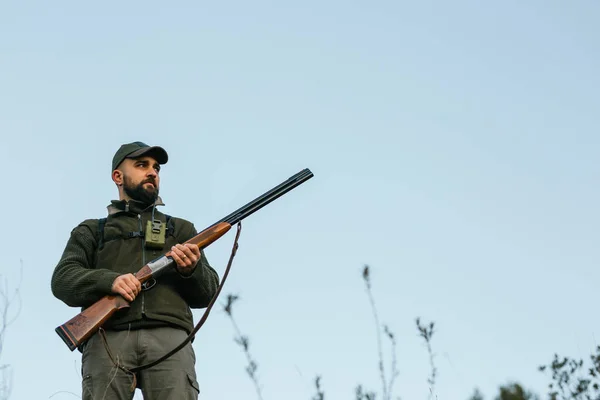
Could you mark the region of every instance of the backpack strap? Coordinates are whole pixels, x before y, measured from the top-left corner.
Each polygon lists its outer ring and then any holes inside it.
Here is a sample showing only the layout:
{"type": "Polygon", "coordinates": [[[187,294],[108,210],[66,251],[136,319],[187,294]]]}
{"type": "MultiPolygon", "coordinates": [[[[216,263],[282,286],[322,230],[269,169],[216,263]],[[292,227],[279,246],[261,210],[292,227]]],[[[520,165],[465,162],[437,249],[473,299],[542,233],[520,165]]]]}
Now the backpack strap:
{"type": "Polygon", "coordinates": [[[166,219],[166,236],[174,236],[174,232],[175,230],[172,218],[170,215],[166,214],[165,213],[166,219]]]}
{"type": "Polygon", "coordinates": [[[97,236],[98,246],[98,250],[102,249],[104,245],[104,228],[107,218],[100,218],[99,220],[98,218],[97,236]]]}

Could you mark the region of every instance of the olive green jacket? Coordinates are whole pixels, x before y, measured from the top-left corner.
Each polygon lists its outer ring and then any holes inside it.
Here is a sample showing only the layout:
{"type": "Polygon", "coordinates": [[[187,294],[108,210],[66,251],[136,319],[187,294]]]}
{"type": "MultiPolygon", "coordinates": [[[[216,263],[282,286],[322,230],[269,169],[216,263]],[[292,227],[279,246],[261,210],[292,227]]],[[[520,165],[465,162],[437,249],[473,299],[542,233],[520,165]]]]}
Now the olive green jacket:
{"type": "MultiPolygon", "coordinates": [[[[104,245],[98,249],[97,219],[89,219],[82,222],[72,230],[61,258],[55,268],[51,281],[52,294],[67,305],[84,309],[111,292],[112,284],[116,277],[122,274],[137,272],[147,263],[159,257],[171,249],[174,244],[184,242],[196,235],[197,231],[192,223],[181,218],[171,217],[174,229],[172,235],[167,234],[163,250],[146,248],[144,235],[147,221],[151,219],[153,207],[143,207],[141,203],[134,201],[112,201],[108,208],[108,215],[104,230],[104,245]]],[[[192,274],[188,277],[181,276],[174,267],[158,277],[155,285],[139,294],[129,307],[119,311],[104,325],[104,329],[135,329],[143,327],[173,325],[181,327],[189,333],[193,328],[193,319],[191,308],[205,308],[216,293],[219,282],[218,274],[210,265],[203,251],[200,260],[192,274]]],[[[154,218],[166,222],[166,216],[157,210],[156,206],[164,204],[158,199],[154,209],[154,218]]]]}

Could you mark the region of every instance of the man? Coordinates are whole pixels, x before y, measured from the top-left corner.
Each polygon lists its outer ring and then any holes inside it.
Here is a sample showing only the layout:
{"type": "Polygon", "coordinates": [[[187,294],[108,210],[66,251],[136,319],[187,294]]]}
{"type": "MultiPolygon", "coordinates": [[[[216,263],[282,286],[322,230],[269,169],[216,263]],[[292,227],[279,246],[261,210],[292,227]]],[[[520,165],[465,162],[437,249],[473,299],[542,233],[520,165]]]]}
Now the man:
{"type": "MultiPolygon", "coordinates": [[[[104,224],[98,219],[87,219],[74,228],[52,276],[51,287],[53,294],[69,306],[86,308],[105,295],[118,294],[130,302],[130,306],[113,315],[104,326],[108,347],[115,359],[127,369],[152,362],[182,343],[194,327],[191,308],[205,308],[216,293],[220,278],[197,246],[181,244],[198,234],[193,224],[182,218],[170,217],[158,211],[157,207],[164,205],[159,195],[160,167],[168,162],[168,155],[163,148],[138,142],[121,145],[112,159],[112,179],[118,188],[119,200],[112,200],[104,224]],[[176,264],[175,268],[142,286],[133,274],[147,263],[169,251],[176,264]]],[[[155,366],[139,371],[135,381],[146,399],[155,400],[177,399],[181,400],[198,399],[199,390],[195,370],[195,354],[190,342],[183,349],[155,366]]],[[[84,400],[111,399],[132,399],[134,394],[132,388],[133,376],[115,366],[100,335],[95,334],[81,346],[82,358],[82,396],[84,400]]]]}

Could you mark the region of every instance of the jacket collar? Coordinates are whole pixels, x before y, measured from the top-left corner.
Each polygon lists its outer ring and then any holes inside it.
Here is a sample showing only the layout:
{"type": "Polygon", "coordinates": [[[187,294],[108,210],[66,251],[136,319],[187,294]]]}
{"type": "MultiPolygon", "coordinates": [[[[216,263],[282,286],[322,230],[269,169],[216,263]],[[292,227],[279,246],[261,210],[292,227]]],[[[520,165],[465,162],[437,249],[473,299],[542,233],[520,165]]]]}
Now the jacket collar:
{"type": "Polygon", "coordinates": [[[157,200],[152,204],[149,205],[145,203],[140,202],[136,200],[111,200],[111,204],[107,205],[108,215],[112,215],[123,212],[130,212],[140,214],[151,209],[154,206],[165,206],[160,196],[158,196],[157,200]]]}

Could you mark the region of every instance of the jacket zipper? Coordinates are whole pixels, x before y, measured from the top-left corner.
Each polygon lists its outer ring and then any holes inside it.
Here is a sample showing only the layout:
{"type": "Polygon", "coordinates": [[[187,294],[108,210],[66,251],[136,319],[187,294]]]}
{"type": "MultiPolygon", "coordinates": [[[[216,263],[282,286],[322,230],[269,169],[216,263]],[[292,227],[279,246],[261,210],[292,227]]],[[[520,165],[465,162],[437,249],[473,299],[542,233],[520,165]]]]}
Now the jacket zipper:
{"type": "MultiPolygon", "coordinates": [[[[144,246],[145,238],[143,235],[142,223],[140,214],[138,214],[138,225],[139,231],[142,236],[141,237],[141,242],[142,262],[142,267],[146,264],[145,261],[145,257],[144,246]]],[[[141,292],[142,300],[142,315],[145,315],[145,303],[144,292],[143,287],[141,292]]]]}

